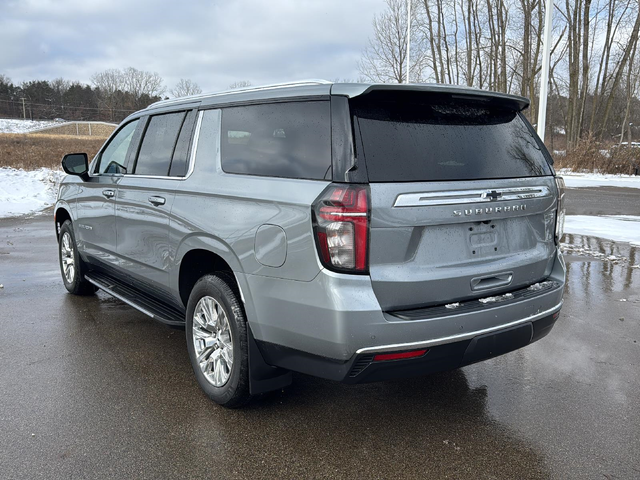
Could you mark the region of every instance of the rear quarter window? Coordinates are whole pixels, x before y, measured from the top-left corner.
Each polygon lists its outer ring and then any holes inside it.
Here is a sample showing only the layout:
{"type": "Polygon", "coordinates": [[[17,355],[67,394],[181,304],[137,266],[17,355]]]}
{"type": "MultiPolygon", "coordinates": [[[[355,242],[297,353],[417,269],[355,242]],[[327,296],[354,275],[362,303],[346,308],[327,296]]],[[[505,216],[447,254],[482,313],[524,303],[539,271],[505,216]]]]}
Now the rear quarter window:
{"type": "Polygon", "coordinates": [[[533,177],[553,174],[544,153],[522,115],[516,111],[472,102],[455,101],[434,97],[401,97],[394,101],[388,98],[367,100],[366,96],[352,103],[352,112],[356,117],[360,131],[369,180],[375,182],[446,181],[533,177]]]}
{"type": "Polygon", "coordinates": [[[323,179],[330,175],[331,167],[330,105],[328,101],[311,101],[307,102],[292,102],[242,106],[222,109],[221,154],[221,165],[223,170],[228,173],[307,179],[323,179]]]}

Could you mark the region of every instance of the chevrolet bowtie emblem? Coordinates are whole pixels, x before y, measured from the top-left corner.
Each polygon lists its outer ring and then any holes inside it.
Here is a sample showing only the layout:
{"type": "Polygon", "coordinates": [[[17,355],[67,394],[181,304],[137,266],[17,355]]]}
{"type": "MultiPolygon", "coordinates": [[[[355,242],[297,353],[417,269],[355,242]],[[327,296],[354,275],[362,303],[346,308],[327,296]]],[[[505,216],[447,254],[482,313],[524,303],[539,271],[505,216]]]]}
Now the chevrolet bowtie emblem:
{"type": "Polygon", "coordinates": [[[502,193],[494,190],[488,192],[486,192],[481,196],[484,198],[488,198],[492,201],[496,201],[502,197],[502,193]]]}

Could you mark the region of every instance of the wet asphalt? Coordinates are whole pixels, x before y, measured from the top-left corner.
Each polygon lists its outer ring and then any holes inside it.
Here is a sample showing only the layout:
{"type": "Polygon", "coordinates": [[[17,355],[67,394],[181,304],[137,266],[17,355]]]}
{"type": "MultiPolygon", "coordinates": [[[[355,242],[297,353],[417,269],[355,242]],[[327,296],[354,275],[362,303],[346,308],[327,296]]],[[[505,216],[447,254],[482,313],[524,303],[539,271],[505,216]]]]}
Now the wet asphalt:
{"type": "MultiPolygon", "coordinates": [[[[582,256],[567,256],[568,278],[564,308],[552,334],[533,345],[492,360],[447,373],[416,379],[350,386],[296,374],[291,388],[259,397],[243,410],[229,411],[210,402],[198,387],[191,372],[183,331],[165,327],[102,292],[88,298],[68,295],[59,277],[52,220],[49,215],[26,219],[0,220],[0,338],[0,478],[386,478],[563,479],[567,478],[640,479],[640,270],[629,267],[640,262],[640,250],[624,244],[573,235],[564,241],[627,259],[613,262],[582,256]]],[[[568,190],[569,214],[608,213],[639,214],[640,190],[568,190]]]]}
{"type": "Polygon", "coordinates": [[[567,190],[566,201],[566,205],[567,215],[633,215],[640,216],[640,190],[632,188],[602,187],[594,188],[572,188],[567,190]]]}

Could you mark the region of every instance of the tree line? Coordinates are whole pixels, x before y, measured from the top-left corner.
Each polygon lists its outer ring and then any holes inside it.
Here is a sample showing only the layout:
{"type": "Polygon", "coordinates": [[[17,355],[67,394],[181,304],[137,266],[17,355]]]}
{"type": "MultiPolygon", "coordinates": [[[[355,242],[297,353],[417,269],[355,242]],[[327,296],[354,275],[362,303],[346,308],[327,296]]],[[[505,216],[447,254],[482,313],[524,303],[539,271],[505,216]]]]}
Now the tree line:
{"type": "MultiPolygon", "coordinates": [[[[534,123],[537,118],[538,98],[542,60],[542,38],[546,2],[542,0],[411,0],[410,69],[407,73],[407,0],[386,0],[386,10],[374,17],[373,34],[359,62],[361,76],[370,81],[403,83],[408,77],[411,82],[428,82],[457,84],[526,96],[532,100],[527,114],[534,123]]],[[[555,0],[555,7],[551,47],[550,88],[547,122],[548,133],[562,132],[569,149],[575,147],[581,138],[590,137],[609,142],[627,140],[634,132],[636,141],[640,135],[640,53],[638,46],[640,23],[640,0],[555,0]]]]}
{"type": "MultiPolygon", "coordinates": [[[[81,120],[99,120],[117,123],[132,113],[164,98],[169,98],[162,78],[158,73],[139,70],[132,67],[121,69],[110,69],[95,73],[91,78],[91,85],[59,78],[52,80],[36,80],[23,82],[17,86],[7,76],[0,74],[0,117],[15,118],[81,120]]],[[[200,87],[194,82],[188,79],[182,79],[168,92],[173,98],[201,93],[200,87]]]]}

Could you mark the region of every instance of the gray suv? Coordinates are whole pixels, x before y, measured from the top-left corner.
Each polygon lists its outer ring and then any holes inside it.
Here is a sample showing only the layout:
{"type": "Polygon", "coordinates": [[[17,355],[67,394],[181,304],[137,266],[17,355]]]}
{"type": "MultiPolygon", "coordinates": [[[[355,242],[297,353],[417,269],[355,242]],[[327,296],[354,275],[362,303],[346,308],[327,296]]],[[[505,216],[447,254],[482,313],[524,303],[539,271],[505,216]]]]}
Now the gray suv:
{"type": "Polygon", "coordinates": [[[347,84],[307,81],[161,101],[125,119],[89,164],[86,154],[69,154],[62,161],[68,175],[62,183],[54,212],[63,282],[70,293],[89,294],[101,289],[162,323],[185,327],[189,355],[198,383],[212,400],[227,407],[241,406],[253,395],[288,386],[292,370],[350,384],[385,380],[457,368],[520,348],[545,336],[560,315],[566,268],[557,245],[563,229],[563,181],[555,176],[550,155],[521,112],[529,105],[526,98],[466,88],[438,85],[347,84]]]}

